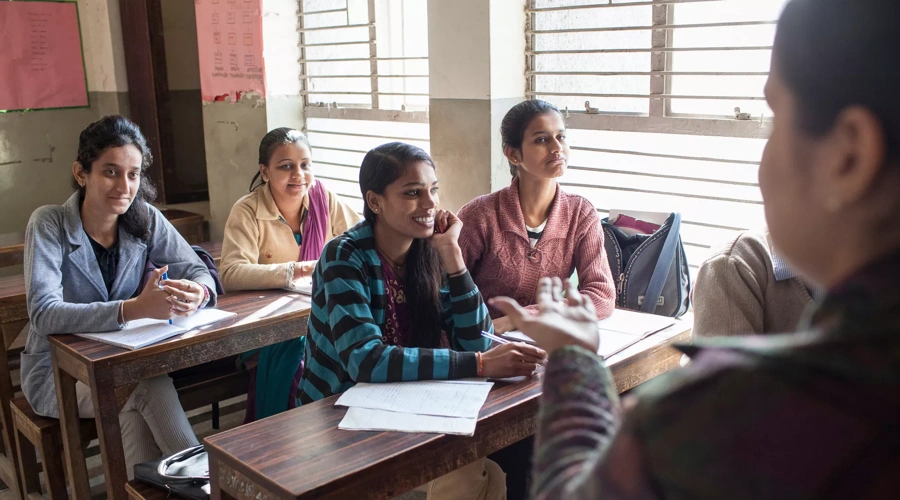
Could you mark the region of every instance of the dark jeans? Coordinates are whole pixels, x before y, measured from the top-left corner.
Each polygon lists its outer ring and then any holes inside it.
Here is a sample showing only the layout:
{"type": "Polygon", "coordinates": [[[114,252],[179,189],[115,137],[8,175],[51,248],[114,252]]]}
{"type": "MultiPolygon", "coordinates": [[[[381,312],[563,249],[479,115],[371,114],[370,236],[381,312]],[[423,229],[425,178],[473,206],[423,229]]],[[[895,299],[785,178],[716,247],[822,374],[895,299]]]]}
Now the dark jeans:
{"type": "Polygon", "coordinates": [[[528,498],[531,481],[531,471],[534,442],[534,437],[528,437],[487,457],[497,463],[506,474],[507,494],[507,500],[524,500],[528,498]]]}

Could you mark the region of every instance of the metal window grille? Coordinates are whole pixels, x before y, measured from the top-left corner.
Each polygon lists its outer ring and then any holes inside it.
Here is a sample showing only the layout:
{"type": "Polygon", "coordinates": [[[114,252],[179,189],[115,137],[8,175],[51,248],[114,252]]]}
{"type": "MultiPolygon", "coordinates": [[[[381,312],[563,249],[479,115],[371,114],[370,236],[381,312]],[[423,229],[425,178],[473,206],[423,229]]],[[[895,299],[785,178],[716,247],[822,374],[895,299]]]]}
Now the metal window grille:
{"type": "Polygon", "coordinates": [[[570,168],[562,183],[567,190],[587,196],[603,216],[611,209],[678,211],[683,213],[683,241],[694,273],[712,248],[742,230],[764,226],[762,201],[757,182],[758,165],[764,143],[771,129],[770,112],[761,93],[767,77],[776,20],[786,0],[608,0],[530,0],[526,31],[528,96],[552,102],[566,111],[571,149],[570,168]]]}
{"type": "Polygon", "coordinates": [[[404,141],[429,150],[428,95],[427,1],[422,0],[301,0],[298,15],[298,30],[300,34],[301,92],[304,99],[306,130],[312,150],[315,173],[327,188],[339,195],[361,213],[363,201],[358,184],[359,167],[366,151],[381,144],[394,141],[404,141]]]}

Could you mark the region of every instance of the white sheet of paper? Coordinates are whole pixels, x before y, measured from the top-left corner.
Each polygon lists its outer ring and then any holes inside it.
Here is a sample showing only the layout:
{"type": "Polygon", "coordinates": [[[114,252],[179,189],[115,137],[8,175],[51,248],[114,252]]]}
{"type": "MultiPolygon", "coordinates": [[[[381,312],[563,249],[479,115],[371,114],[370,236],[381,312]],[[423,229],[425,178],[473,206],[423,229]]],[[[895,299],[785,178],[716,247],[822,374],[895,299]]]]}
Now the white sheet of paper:
{"type": "Polygon", "coordinates": [[[301,279],[292,281],[290,286],[285,289],[287,290],[299,293],[306,295],[312,295],[312,277],[308,278],[301,278],[301,279]]]}
{"type": "Polygon", "coordinates": [[[354,407],[350,407],[337,428],[344,430],[384,431],[391,431],[413,433],[434,433],[473,436],[478,418],[463,418],[402,413],[382,410],[354,407]]]}
{"type": "Polygon", "coordinates": [[[444,416],[466,418],[476,418],[488,395],[493,384],[492,382],[463,381],[413,381],[407,382],[369,384],[359,383],[342,394],[335,405],[383,410],[421,415],[444,416]]]}
{"type": "MultiPolygon", "coordinates": [[[[604,357],[608,357],[619,352],[652,334],[659,332],[675,324],[676,320],[672,318],[627,310],[615,309],[613,313],[609,318],[599,321],[600,335],[600,347],[597,353],[604,357]]],[[[534,340],[519,331],[511,331],[504,334],[504,338],[534,344],[534,340]]]]}
{"type": "Polygon", "coordinates": [[[637,335],[642,337],[662,330],[672,325],[676,322],[673,318],[651,314],[621,309],[615,309],[611,316],[599,322],[599,326],[601,330],[616,332],[632,335],[637,335]]]}
{"type": "Polygon", "coordinates": [[[106,343],[126,349],[132,350],[147,346],[186,332],[191,330],[236,316],[236,313],[214,309],[203,309],[188,317],[178,317],[173,320],[173,324],[169,325],[167,320],[143,319],[130,321],[124,329],[111,332],[84,334],[78,334],[79,336],[106,343]]]}

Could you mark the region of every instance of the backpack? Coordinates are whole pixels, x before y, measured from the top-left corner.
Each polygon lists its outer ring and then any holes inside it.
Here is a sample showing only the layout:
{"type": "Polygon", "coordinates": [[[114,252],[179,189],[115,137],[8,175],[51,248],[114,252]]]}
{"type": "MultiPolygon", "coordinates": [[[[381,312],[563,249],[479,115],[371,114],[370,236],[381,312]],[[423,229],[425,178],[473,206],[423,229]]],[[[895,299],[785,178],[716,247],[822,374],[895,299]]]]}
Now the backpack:
{"type": "Polygon", "coordinates": [[[688,311],[690,298],[690,277],[688,265],[680,235],[681,214],[673,212],[654,234],[627,234],[604,218],[601,222],[604,235],[604,243],[616,287],[616,306],[648,313],[677,318],[688,311]]]}

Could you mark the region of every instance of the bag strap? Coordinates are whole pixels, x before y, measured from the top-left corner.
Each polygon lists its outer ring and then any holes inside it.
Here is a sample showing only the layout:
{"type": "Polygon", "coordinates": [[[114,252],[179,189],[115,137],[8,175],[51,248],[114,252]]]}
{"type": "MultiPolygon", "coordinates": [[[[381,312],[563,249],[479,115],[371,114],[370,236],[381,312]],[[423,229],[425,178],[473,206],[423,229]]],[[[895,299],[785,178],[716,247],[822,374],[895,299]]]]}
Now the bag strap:
{"type": "Polygon", "coordinates": [[[658,305],[658,301],[670,271],[677,252],[680,233],[681,214],[675,211],[672,215],[672,223],[653,272],[647,288],[645,294],[643,302],[640,307],[639,311],[654,314],[658,305]]]}
{"type": "Polygon", "coordinates": [[[161,479],[168,484],[189,483],[200,482],[209,480],[208,470],[205,475],[197,476],[173,476],[167,474],[169,466],[175,463],[185,460],[205,452],[203,444],[186,449],[162,460],[157,468],[157,472],[161,479]]]}

